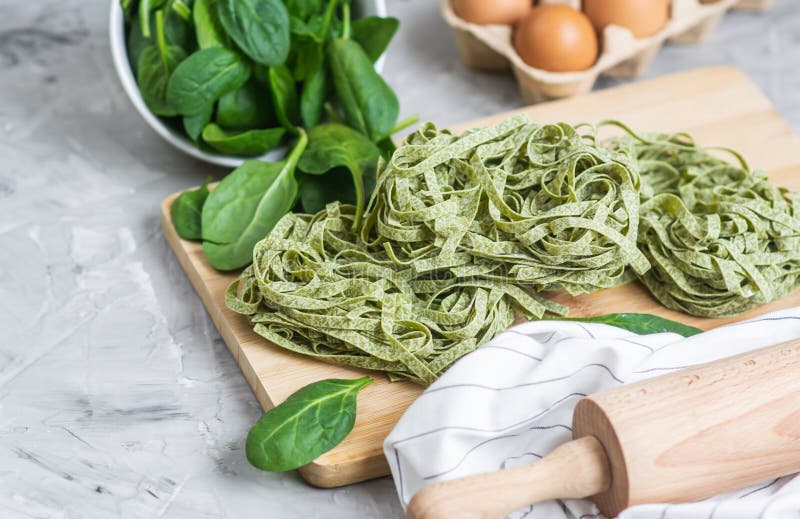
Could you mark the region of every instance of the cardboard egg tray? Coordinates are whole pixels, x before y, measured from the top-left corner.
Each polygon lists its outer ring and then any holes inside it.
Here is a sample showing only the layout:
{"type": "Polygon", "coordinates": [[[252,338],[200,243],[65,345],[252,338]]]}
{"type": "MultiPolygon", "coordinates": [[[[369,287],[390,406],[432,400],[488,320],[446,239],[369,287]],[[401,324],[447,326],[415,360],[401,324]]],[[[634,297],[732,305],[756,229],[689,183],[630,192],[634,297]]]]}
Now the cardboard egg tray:
{"type": "MultiPolygon", "coordinates": [[[[590,91],[600,75],[615,77],[634,77],[644,73],[665,41],[684,44],[699,44],[709,37],[726,11],[732,8],[750,10],[765,10],[772,4],[772,0],[719,0],[713,3],[702,3],[698,0],[672,0],[670,20],[664,28],[654,36],[637,39],[628,29],[612,25],[607,27],[601,37],[601,52],[597,61],[590,69],[576,72],[551,72],[531,67],[524,62],[515,50],[512,41],[512,27],[505,25],[478,25],[469,23],[456,16],[452,8],[452,0],[441,0],[441,7],[445,20],[453,29],[462,60],[467,66],[490,71],[512,70],[518,82],[524,101],[529,104],[555,98],[569,97],[590,91]]],[[[540,4],[567,4],[577,9],[581,8],[581,0],[539,0],[540,4]]]]}

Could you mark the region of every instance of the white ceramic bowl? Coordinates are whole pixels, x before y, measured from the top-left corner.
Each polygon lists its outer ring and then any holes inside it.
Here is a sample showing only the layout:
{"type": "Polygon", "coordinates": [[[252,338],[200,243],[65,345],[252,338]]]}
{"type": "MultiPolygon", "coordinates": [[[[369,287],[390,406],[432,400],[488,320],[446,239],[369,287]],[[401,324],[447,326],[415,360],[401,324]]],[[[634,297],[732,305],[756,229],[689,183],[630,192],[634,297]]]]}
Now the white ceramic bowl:
{"type": "MultiPolygon", "coordinates": [[[[128,59],[124,19],[119,0],[110,0],[109,35],[112,58],[116,71],[124,90],[136,109],[152,129],[168,142],[185,153],[201,160],[222,166],[235,167],[241,164],[246,158],[212,153],[201,150],[184,134],[171,128],[149,110],[140,94],[128,59]]],[[[385,0],[353,0],[355,16],[386,16],[386,9],[385,0]]],[[[266,160],[279,160],[284,154],[284,150],[276,149],[261,157],[266,160]]],[[[376,64],[376,70],[381,71],[383,67],[383,57],[376,64]]]]}

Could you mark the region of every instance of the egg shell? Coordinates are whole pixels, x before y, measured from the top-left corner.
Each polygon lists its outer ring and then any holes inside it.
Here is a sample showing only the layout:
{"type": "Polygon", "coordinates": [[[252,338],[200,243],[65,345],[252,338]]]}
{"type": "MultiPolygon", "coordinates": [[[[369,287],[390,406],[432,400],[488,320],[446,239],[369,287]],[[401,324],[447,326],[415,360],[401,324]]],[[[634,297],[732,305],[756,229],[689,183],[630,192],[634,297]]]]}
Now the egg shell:
{"type": "Polygon", "coordinates": [[[480,25],[489,25],[493,24],[504,25],[513,25],[528,14],[532,9],[532,0],[453,0],[453,9],[456,15],[468,22],[480,25]]]}
{"type": "Polygon", "coordinates": [[[571,72],[589,69],[596,62],[598,55],[598,42],[597,35],[588,17],[580,11],[566,5],[551,4],[537,7],[527,16],[520,21],[514,34],[514,47],[522,59],[530,66],[552,72],[571,72]]]}
{"type": "Polygon", "coordinates": [[[609,25],[615,25],[629,29],[636,38],[645,38],[655,35],[668,23],[670,16],[670,0],[584,0],[583,9],[586,14],[599,34],[609,25]]]}

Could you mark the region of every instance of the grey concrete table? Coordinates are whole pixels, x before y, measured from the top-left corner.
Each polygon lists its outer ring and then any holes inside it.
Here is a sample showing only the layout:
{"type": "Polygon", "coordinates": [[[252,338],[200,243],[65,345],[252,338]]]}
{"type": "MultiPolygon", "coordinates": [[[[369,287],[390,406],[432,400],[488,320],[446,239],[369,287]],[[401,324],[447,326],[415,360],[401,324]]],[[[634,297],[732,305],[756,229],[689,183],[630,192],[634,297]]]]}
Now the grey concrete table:
{"type": "MultiPolygon", "coordinates": [[[[296,474],[267,474],[251,468],[244,458],[243,439],[260,412],[257,403],[160,233],[159,204],[166,195],[225,172],[182,156],[149,130],[125,98],[111,67],[106,34],[107,9],[105,0],[1,0],[0,11],[0,518],[131,518],[402,517],[393,486],[389,478],[331,491],[310,489],[296,474]]],[[[416,113],[445,125],[515,108],[521,104],[511,76],[478,74],[460,65],[452,39],[432,0],[389,0],[389,11],[402,20],[403,28],[388,57],[386,76],[398,91],[406,114],[416,113]]],[[[725,63],[740,67],[757,81],[793,126],[800,131],[800,2],[783,0],[768,14],[735,13],[726,18],[709,43],[700,47],[666,47],[648,75],[653,76],[693,67],[725,63]]]]}

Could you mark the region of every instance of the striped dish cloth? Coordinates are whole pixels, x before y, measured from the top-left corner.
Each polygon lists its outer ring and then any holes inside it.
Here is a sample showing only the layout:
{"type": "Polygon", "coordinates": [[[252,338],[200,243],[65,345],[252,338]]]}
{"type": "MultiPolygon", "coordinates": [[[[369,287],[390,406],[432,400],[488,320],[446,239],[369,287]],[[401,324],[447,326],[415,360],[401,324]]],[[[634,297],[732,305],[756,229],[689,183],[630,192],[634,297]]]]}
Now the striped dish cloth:
{"type": "MultiPolygon", "coordinates": [[[[800,337],[800,307],[725,326],[690,338],[668,333],[641,336],[607,325],[560,321],[537,321],[516,326],[460,360],[414,402],[385,441],[384,448],[401,501],[405,507],[416,492],[428,484],[531,463],[571,439],[571,423],[574,406],[583,397],[599,391],[800,337]]],[[[632,507],[619,516],[625,519],[764,519],[800,517],[800,478],[789,476],[700,502],[679,505],[651,504],[632,507]]],[[[589,499],[544,502],[517,512],[510,517],[587,519],[603,517],[589,499]]]]}

